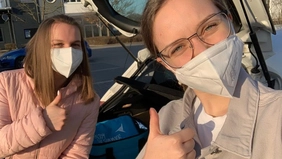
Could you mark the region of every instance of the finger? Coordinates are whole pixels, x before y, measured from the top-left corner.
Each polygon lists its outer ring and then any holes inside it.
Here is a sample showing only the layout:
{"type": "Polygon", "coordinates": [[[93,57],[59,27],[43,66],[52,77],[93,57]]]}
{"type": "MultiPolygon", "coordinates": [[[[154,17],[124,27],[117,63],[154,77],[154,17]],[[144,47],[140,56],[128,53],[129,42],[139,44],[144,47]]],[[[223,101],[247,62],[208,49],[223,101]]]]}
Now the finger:
{"type": "Polygon", "coordinates": [[[183,143],[183,148],[186,153],[189,153],[194,150],[195,142],[193,139],[190,140],[183,143]]]}
{"type": "Polygon", "coordinates": [[[171,135],[173,136],[180,141],[184,142],[183,143],[189,140],[193,139],[193,138],[195,134],[194,130],[190,128],[186,128],[182,130],[171,135]]]}
{"type": "Polygon", "coordinates": [[[155,137],[156,136],[160,134],[161,134],[161,132],[159,126],[159,119],[158,114],[154,108],[150,108],[149,113],[150,111],[150,122],[149,126],[150,126],[149,138],[155,137]]]}
{"type": "Polygon", "coordinates": [[[57,95],[53,101],[50,103],[53,105],[57,105],[59,103],[61,99],[61,95],[60,91],[57,91],[57,95]]]}
{"type": "Polygon", "coordinates": [[[189,153],[187,155],[186,159],[195,159],[196,157],[196,151],[194,150],[189,153]]]}

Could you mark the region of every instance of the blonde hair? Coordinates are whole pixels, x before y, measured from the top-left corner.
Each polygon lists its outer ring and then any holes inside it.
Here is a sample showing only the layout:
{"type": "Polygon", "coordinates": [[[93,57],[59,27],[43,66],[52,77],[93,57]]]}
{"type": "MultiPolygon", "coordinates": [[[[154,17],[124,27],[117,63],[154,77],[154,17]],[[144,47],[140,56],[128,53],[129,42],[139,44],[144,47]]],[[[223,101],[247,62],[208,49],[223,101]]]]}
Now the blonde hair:
{"type": "Polygon", "coordinates": [[[36,33],[26,45],[26,49],[27,53],[24,62],[24,69],[27,75],[32,78],[34,82],[35,92],[38,97],[44,106],[48,106],[54,99],[56,97],[57,93],[55,89],[54,78],[54,73],[52,67],[52,63],[50,54],[51,46],[51,30],[52,26],[56,23],[64,23],[75,26],[79,29],[81,37],[81,43],[83,54],[83,59],[80,65],[73,74],[70,78],[73,78],[77,76],[82,80],[82,85],[78,91],[80,91],[80,97],[82,101],[86,104],[91,102],[94,100],[95,94],[92,84],[92,80],[89,67],[88,58],[85,47],[82,31],[80,25],[72,18],[68,16],[61,14],[49,18],[43,21],[40,25],[36,33]]]}

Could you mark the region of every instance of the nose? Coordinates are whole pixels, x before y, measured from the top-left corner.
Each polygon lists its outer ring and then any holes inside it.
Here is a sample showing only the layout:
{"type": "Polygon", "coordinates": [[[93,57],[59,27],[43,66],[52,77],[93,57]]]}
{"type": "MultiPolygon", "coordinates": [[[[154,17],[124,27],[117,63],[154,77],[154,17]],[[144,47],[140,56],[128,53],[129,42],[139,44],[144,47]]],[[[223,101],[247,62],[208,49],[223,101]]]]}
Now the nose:
{"type": "Polygon", "coordinates": [[[64,45],[64,49],[65,48],[71,47],[71,44],[69,43],[65,43],[64,45]]]}
{"type": "Polygon", "coordinates": [[[196,36],[192,39],[190,39],[191,44],[192,43],[194,51],[193,57],[197,56],[199,54],[209,48],[210,46],[202,41],[196,36]]]}

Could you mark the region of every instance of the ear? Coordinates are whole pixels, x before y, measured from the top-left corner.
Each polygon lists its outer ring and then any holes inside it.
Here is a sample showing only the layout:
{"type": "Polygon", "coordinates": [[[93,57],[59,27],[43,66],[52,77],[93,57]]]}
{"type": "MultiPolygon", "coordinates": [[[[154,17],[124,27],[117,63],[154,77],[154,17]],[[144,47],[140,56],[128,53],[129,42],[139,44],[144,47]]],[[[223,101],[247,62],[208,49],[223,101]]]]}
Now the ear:
{"type": "Polygon", "coordinates": [[[227,15],[227,16],[231,22],[233,21],[233,17],[231,13],[229,11],[227,15]]]}
{"type": "Polygon", "coordinates": [[[157,56],[156,61],[162,65],[167,69],[170,70],[169,66],[167,66],[167,65],[159,56],[158,58],[157,56]]]}

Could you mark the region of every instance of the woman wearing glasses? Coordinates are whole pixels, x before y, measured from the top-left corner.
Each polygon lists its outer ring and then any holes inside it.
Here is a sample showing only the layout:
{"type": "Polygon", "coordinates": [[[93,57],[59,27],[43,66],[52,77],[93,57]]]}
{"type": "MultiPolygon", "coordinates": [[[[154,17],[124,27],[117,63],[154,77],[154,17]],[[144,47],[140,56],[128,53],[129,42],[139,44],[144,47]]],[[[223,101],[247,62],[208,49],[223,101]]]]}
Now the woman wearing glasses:
{"type": "Polygon", "coordinates": [[[243,43],[235,34],[232,24],[232,18],[226,7],[224,0],[149,0],[145,9],[142,21],[142,32],[146,46],[159,62],[174,73],[179,82],[187,86],[183,99],[170,102],[160,110],[158,116],[155,110],[150,109],[150,134],[146,145],[137,158],[153,159],[158,158],[190,158],[208,158],[241,159],[245,158],[260,159],[270,158],[277,159],[282,157],[282,130],[282,116],[281,112],[282,95],[280,91],[273,90],[253,80],[241,67],[241,61],[243,50],[243,43]]]}

